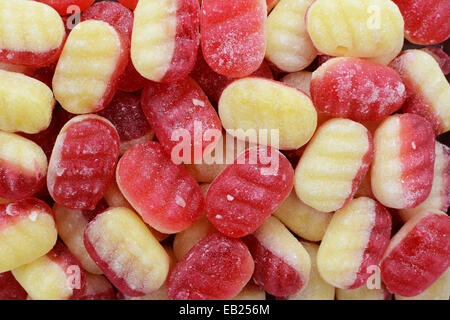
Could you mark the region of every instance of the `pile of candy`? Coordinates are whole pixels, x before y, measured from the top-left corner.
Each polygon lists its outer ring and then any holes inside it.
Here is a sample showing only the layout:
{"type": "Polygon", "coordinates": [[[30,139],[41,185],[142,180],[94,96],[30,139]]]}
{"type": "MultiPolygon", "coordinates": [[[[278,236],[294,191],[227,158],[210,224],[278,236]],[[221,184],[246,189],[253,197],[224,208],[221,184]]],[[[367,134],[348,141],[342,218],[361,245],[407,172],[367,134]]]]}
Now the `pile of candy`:
{"type": "Polygon", "coordinates": [[[450,87],[445,75],[450,72],[450,58],[437,45],[450,37],[450,0],[127,0],[95,2],[91,0],[0,0],[0,299],[266,299],[394,299],[450,299],[450,219],[446,213],[450,203],[450,148],[435,139],[450,130],[450,87]],[[402,51],[405,39],[424,47],[402,51]]]}

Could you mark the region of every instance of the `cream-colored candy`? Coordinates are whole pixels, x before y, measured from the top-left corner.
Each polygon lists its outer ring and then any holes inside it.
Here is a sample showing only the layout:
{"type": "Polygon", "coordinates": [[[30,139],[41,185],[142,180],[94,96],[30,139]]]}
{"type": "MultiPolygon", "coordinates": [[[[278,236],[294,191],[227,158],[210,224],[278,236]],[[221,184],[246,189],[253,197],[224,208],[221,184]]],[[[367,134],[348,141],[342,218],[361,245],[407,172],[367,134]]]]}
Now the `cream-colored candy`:
{"type": "Polygon", "coordinates": [[[321,125],[313,138],[306,148],[295,170],[294,187],[299,198],[306,204],[322,212],[331,212],[342,208],[352,197],[355,191],[354,184],[358,183],[358,179],[362,179],[361,173],[366,172],[370,163],[372,150],[370,132],[362,125],[349,119],[332,119],[321,125]]]}
{"type": "Polygon", "coordinates": [[[267,20],[267,41],[266,58],[282,71],[289,72],[293,72],[301,70],[308,66],[316,58],[317,52],[306,30],[305,21],[305,15],[308,7],[314,0],[281,0],[270,14],[267,20]]]}
{"type": "Polygon", "coordinates": [[[249,77],[237,80],[228,85],[222,94],[219,103],[219,115],[223,126],[229,134],[236,136],[239,140],[246,140],[256,143],[260,137],[259,143],[274,146],[284,150],[297,149],[307,143],[315,131],[317,123],[317,113],[309,97],[300,91],[275,81],[258,78],[249,77]]]}
{"type": "Polygon", "coordinates": [[[404,23],[401,13],[397,6],[391,0],[317,0],[308,8],[306,25],[308,32],[316,48],[321,52],[332,56],[375,57],[391,54],[397,48],[399,41],[403,39],[404,23]]]}
{"type": "Polygon", "coordinates": [[[266,300],[266,293],[263,289],[251,282],[249,282],[241,291],[238,295],[233,298],[233,300],[266,300]]]}
{"type": "Polygon", "coordinates": [[[311,268],[310,277],[308,283],[306,287],[295,294],[288,297],[288,300],[334,300],[335,294],[335,288],[331,285],[322,279],[317,269],[317,253],[320,245],[306,242],[302,242],[303,246],[308,253],[311,259],[311,268]]]}
{"type": "Polygon", "coordinates": [[[311,241],[321,241],[324,235],[332,216],[332,213],[321,212],[305,204],[299,199],[293,190],[281,205],[273,214],[294,233],[304,239],[311,241]]]}
{"type": "Polygon", "coordinates": [[[53,88],[56,99],[64,109],[71,113],[82,114],[98,111],[103,108],[104,103],[103,99],[111,85],[110,83],[113,77],[123,49],[119,34],[112,26],[105,22],[94,20],[88,20],[80,23],[72,30],[66,42],[57,65],[53,79],[53,88]]]}
{"type": "Polygon", "coordinates": [[[381,286],[378,290],[377,288],[370,289],[365,285],[355,289],[346,289],[336,288],[336,299],[339,300],[388,300],[387,298],[392,295],[388,293],[387,289],[385,287],[381,282],[381,286]]]}
{"type": "Polygon", "coordinates": [[[0,130],[11,132],[21,131],[27,133],[34,134],[46,129],[50,123],[55,102],[52,91],[42,82],[19,73],[0,70],[0,130]]]}
{"type": "Polygon", "coordinates": [[[312,72],[308,71],[297,71],[299,72],[295,72],[288,74],[281,79],[282,82],[301,90],[310,96],[310,85],[312,77],[312,72]]]}

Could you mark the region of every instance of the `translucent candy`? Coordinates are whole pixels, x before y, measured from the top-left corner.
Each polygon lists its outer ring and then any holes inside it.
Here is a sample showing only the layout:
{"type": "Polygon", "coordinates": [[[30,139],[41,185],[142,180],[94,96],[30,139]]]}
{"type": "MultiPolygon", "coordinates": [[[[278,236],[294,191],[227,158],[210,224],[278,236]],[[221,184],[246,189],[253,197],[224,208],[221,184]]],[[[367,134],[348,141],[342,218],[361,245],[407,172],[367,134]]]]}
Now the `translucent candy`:
{"type": "Polygon", "coordinates": [[[86,284],[82,295],[78,300],[116,300],[116,295],[114,289],[108,280],[102,276],[86,273],[86,284]]]}
{"type": "Polygon", "coordinates": [[[285,297],[293,294],[305,287],[309,279],[311,264],[310,258],[307,252],[300,243],[276,217],[269,217],[252,235],[248,235],[243,239],[250,251],[255,262],[255,270],[253,276],[253,280],[266,291],[272,295],[280,297],[285,297]]]}
{"type": "Polygon", "coordinates": [[[312,136],[316,128],[317,118],[317,113],[309,97],[303,92],[279,82],[253,77],[248,77],[233,82],[225,88],[219,102],[219,115],[223,126],[228,132],[239,139],[257,143],[257,139],[249,134],[246,130],[254,130],[256,135],[266,138],[267,143],[260,143],[272,145],[284,150],[297,149],[307,143],[312,136]],[[280,139],[271,139],[276,132],[280,139]],[[267,130],[265,137],[262,130],[267,130]]]}
{"type": "Polygon", "coordinates": [[[288,72],[295,72],[304,69],[315,59],[317,52],[306,30],[305,21],[306,11],[314,0],[282,0],[270,14],[267,20],[267,43],[266,58],[278,68],[283,71],[288,72]]]}
{"type": "Polygon", "coordinates": [[[169,258],[164,249],[154,237],[146,226],[134,212],[129,209],[119,207],[109,209],[98,215],[86,226],[84,237],[84,241],[87,251],[109,280],[116,287],[123,293],[130,296],[142,296],[153,292],[160,288],[166,279],[169,268],[169,258]]]}
{"type": "Polygon", "coordinates": [[[15,279],[11,272],[4,272],[0,274],[0,300],[26,300],[28,295],[19,283],[15,279]]]}
{"type": "Polygon", "coordinates": [[[448,269],[450,262],[450,218],[443,212],[431,210],[426,210],[407,221],[391,240],[381,263],[381,276],[388,290],[394,294],[406,297],[411,297],[416,296],[422,293],[428,288],[448,269]]]}
{"type": "Polygon", "coordinates": [[[183,166],[174,164],[158,142],[143,142],[132,147],[124,154],[117,165],[116,176],[117,184],[125,197],[146,223],[157,230],[164,233],[175,233],[186,229],[200,218],[203,207],[203,197],[200,188],[194,179],[183,166]]]}
{"type": "Polygon", "coordinates": [[[435,157],[435,144],[433,131],[431,125],[423,118],[414,114],[406,113],[391,116],[382,122],[375,132],[374,139],[374,157],[371,169],[371,183],[372,191],[378,201],[389,208],[406,209],[414,208],[426,199],[431,192],[435,157]]]}
{"type": "Polygon", "coordinates": [[[201,29],[202,49],[205,59],[208,64],[215,72],[229,77],[236,78],[247,76],[257,70],[264,58],[266,47],[266,31],[267,9],[266,1],[262,0],[249,0],[244,2],[239,0],[218,1],[214,0],[202,0],[201,29]]]}
{"type": "Polygon", "coordinates": [[[15,278],[26,291],[31,299],[36,300],[77,300],[83,293],[86,282],[85,272],[77,260],[61,242],[57,242],[51,251],[30,263],[17,268],[12,271],[15,278]]]}
{"type": "Polygon", "coordinates": [[[396,300],[448,300],[450,296],[450,268],[446,268],[448,269],[430,286],[421,293],[415,296],[410,297],[406,297],[398,295],[394,295],[396,300]]]}
{"type": "Polygon", "coordinates": [[[346,206],[334,213],[320,246],[317,256],[317,263],[319,272],[323,279],[337,288],[346,289],[355,289],[364,285],[373,272],[370,268],[374,265],[378,265],[389,243],[391,231],[392,219],[390,213],[379,203],[369,198],[363,197],[351,200],[346,206]]]}
{"type": "Polygon", "coordinates": [[[45,178],[47,170],[47,159],[45,154],[41,148],[33,142],[16,134],[4,132],[0,131],[0,197],[12,200],[21,200],[31,196],[40,190],[45,183],[45,178]]]}
{"type": "Polygon", "coordinates": [[[237,157],[234,163],[229,165],[214,181],[209,187],[206,197],[205,209],[209,220],[218,230],[230,237],[242,237],[255,231],[281,204],[289,194],[292,188],[293,178],[293,170],[288,160],[275,149],[261,146],[248,149],[237,157]]]}
{"type": "Polygon", "coordinates": [[[436,135],[447,132],[450,128],[450,86],[436,60],[429,54],[421,50],[406,50],[389,65],[399,73],[407,90],[407,98],[402,108],[403,112],[414,113],[426,118],[433,125],[436,135]]]}
{"type": "Polygon", "coordinates": [[[65,124],[61,130],[56,141],[49,164],[47,179],[48,190],[54,201],[70,209],[85,209],[92,210],[103,196],[113,178],[115,166],[119,155],[119,137],[115,128],[108,120],[96,115],[84,115],[75,117],[65,124]]]}
{"type": "Polygon", "coordinates": [[[314,105],[318,111],[335,117],[348,118],[357,121],[370,121],[381,120],[401,108],[406,98],[406,91],[405,86],[397,72],[386,66],[355,58],[333,58],[324,63],[313,73],[311,83],[311,95],[314,105]]]}
{"type": "Polygon", "coordinates": [[[399,9],[392,1],[386,0],[316,0],[309,8],[307,13],[306,22],[307,30],[315,47],[321,52],[333,56],[372,57],[378,57],[390,53],[398,46],[399,40],[403,38],[404,24],[402,16],[399,9]]]}
{"type": "Polygon", "coordinates": [[[48,6],[34,1],[18,0],[14,1],[0,0],[0,39],[2,39],[0,46],[0,62],[4,62],[33,67],[42,67],[48,65],[57,60],[61,51],[66,35],[62,19],[55,10],[48,6]]]}
{"type": "Polygon", "coordinates": [[[106,107],[113,97],[118,85],[118,79],[125,69],[128,62],[128,48],[129,40],[122,33],[118,33],[115,28],[104,21],[88,20],[77,24],[70,34],[65,44],[56,68],[53,80],[53,90],[57,101],[69,112],[77,114],[83,114],[98,111],[106,107]]]}
{"type": "Polygon", "coordinates": [[[450,56],[444,51],[440,48],[431,46],[428,46],[420,50],[424,51],[432,56],[438,63],[444,75],[448,75],[450,72],[450,56]]]}
{"type": "Polygon", "coordinates": [[[351,200],[367,171],[373,156],[373,146],[371,134],[362,124],[346,119],[331,119],[320,126],[311,142],[307,146],[295,170],[295,179],[294,184],[297,195],[304,203],[322,212],[331,212],[342,208],[347,202],[351,200]]]}
{"type": "Polygon", "coordinates": [[[52,92],[45,84],[32,78],[19,73],[0,70],[0,112],[2,116],[0,119],[0,130],[11,132],[21,131],[27,133],[34,134],[46,129],[50,123],[55,102],[52,92]]]}
{"type": "Polygon", "coordinates": [[[175,82],[185,78],[194,66],[200,37],[199,30],[199,4],[197,0],[170,0],[166,1],[154,0],[140,0],[134,12],[134,20],[131,49],[131,58],[136,69],[142,76],[153,81],[168,83],[175,82]]]}
{"type": "Polygon", "coordinates": [[[205,300],[230,299],[239,293],[250,279],[254,270],[254,263],[249,251],[240,239],[229,238],[217,232],[208,236],[196,244],[187,254],[175,267],[170,274],[167,284],[169,300],[205,300]]]}
{"type": "Polygon", "coordinates": [[[62,16],[68,15],[73,13],[71,9],[71,6],[77,6],[81,12],[85,10],[93,4],[94,0],[34,0],[40,2],[41,2],[48,5],[52,7],[62,16]]]}

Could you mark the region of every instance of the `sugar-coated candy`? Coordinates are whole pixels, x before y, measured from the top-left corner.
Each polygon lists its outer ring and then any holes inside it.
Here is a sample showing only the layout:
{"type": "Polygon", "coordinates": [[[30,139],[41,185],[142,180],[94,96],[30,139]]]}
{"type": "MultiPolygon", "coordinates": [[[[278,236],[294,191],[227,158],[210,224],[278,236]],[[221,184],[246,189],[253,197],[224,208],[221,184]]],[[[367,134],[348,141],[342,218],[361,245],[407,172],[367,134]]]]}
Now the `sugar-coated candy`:
{"type": "Polygon", "coordinates": [[[54,204],[53,209],[59,236],[70,251],[80,262],[83,268],[90,273],[95,274],[101,274],[103,273],[89,255],[84,244],[84,231],[87,224],[100,212],[104,210],[108,207],[105,201],[100,201],[94,210],[90,210],[68,209],[56,203],[54,204]]]}
{"type": "Polygon", "coordinates": [[[120,154],[124,154],[127,150],[135,144],[145,141],[150,141],[154,138],[154,133],[149,124],[141,108],[140,95],[125,93],[118,91],[115,95],[113,99],[106,108],[98,112],[97,114],[109,120],[114,126],[119,134],[120,142],[120,154]]]}
{"type": "Polygon", "coordinates": [[[43,201],[33,198],[7,204],[0,204],[0,223],[2,228],[0,238],[0,273],[11,270],[33,261],[51,250],[55,243],[57,238],[57,232],[53,214],[50,208],[43,201]]]}
{"type": "Polygon", "coordinates": [[[308,71],[299,71],[297,72],[289,73],[281,79],[282,82],[301,90],[309,96],[310,96],[310,85],[312,77],[312,72],[308,71]]]}
{"type": "Polygon", "coordinates": [[[19,283],[15,279],[11,272],[6,272],[0,273],[0,300],[26,300],[28,295],[19,283]]]}
{"type": "Polygon", "coordinates": [[[384,284],[380,283],[380,288],[370,288],[370,290],[366,284],[358,288],[354,289],[346,289],[336,288],[336,299],[339,300],[392,300],[392,294],[385,288],[384,284]]]}
{"type": "Polygon", "coordinates": [[[267,5],[265,0],[250,0],[246,1],[234,0],[223,1],[209,0],[202,1],[201,20],[201,42],[203,55],[207,63],[215,72],[229,77],[236,78],[247,76],[257,70],[264,58],[266,47],[266,33],[267,5]]]}
{"type": "Polygon", "coordinates": [[[410,297],[406,297],[399,295],[395,295],[395,299],[398,300],[449,300],[450,296],[450,268],[446,268],[448,269],[430,286],[421,293],[415,296],[410,297]]]}
{"type": "Polygon", "coordinates": [[[194,245],[204,238],[209,234],[215,231],[215,229],[206,217],[207,216],[203,216],[199,219],[192,225],[189,228],[178,233],[176,235],[173,242],[173,250],[177,261],[181,260],[189,251],[194,245]]]}
{"type": "Polygon", "coordinates": [[[335,296],[335,288],[331,285],[322,279],[317,269],[317,252],[319,248],[319,245],[312,243],[302,241],[301,243],[304,248],[308,253],[311,261],[311,269],[308,283],[303,289],[287,297],[287,300],[334,300],[335,296]]]}
{"type": "Polygon", "coordinates": [[[331,212],[342,208],[347,202],[351,200],[367,171],[373,155],[373,144],[371,134],[363,125],[348,119],[332,119],[321,125],[306,148],[295,170],[295,177],[294,184],[297,195],[304,203],[322,212],[331,212]]]}
{"type": "Polygon", "coordinates": [[[27,133],[37,133],[45,129],[49,126],[55,101],[51,90],[43,83],[25,75],[19,73],[0,70],[0,110],[1,114],[0,123],[0,130],[11,132],[21,131],[27,133]]]}
{"type": "Polygon", "coordinates": [[[101,110],[111,101],[117,88],[119,78],[125,69],[128,62],[128,54],[129,40],[122,32],[117,32],[115,28],[106,22],[95,20],[88,20],[77,24],[68,37],[57,65],[53,79],[53,89],[56,99],[64,109],[72,113],[79,114],[89,113],[101,110]]]}
{"type": "MultiPolygon", "coordinates": [[[[206,94],[210,100],[216,106],[218,102],[223,91],[228,84],[234,79],[216,72],[208,65],[203,56],[202,50],[199,49],[197,55],[197,59],[194,67],[190,74],[191,77],[196,81],[206,94]]],[[[264,60],[256,71],[251,74],[254,76],[262,77],[264,78],[273,79],[273,75],[271,70],[267,63],[264,60]]]]}
{"type": "Polygon", "coordinates": [[[364,177],[361,182],[354,196],[357,197],[364,197],[375,198],[372,191],[371,184],[370,174],[370,170],[369,170],[364,177]]]}
{"type": "MultiPolygon", "coordinates": [[[[82,15],[82,21],[91,20],[97,20],[104,21],[108,23],[115,28],[117,32],[122,33],[125,37],[131,41],[131,37],[133,25],[133,13],[125,7],[119,3],[110,1],[101,1],[94,4],[85,11],[82,15]]],[[[130,44],[128,42],[128,47],[130,44]]]]}
{"type": "Polygon", "coordinates": [[[182,231],[194,223],[201,215],[203,207],[203,196],[199,186],[182,164],[176,166],[158,142],[144,142],[133,146],[122,157],[117,165],[116,176],[117,183],[124,196],[147,224],[159,231],[165,233],[174,233],[182,231]]]}
{"type": "Polygon", "coordinates": [[[345,207],[335,212],[321,242],[317,255],[317,263],[319,272],[323,279],[337,288],[346,289],[353,289],[358,288],[364,285],[373,272],[370,267],[378,265],[389,243],[390,236],[391,232],[392,220],[390,213],[379,203],[369,198],[362,197],[351,200],[345,207]]]}
{"type": "Polygon", "coordinates": [[[303,203],[297,196],[294,190],[293,190],[277,210],[272,214],[290,229],[293,233],[306,240],[313,241],[320,241],[325,233],[332,216],[332,213],[322,212],[317,210],[303,203]]]}
{"type": "Polygon", "coordinates": [[[169,269],[169,256],[137,214],[127,208],[120,207],[109,209],[97,215],[85,228],[84,241],[87,251],[113,285],[123,293],[130,296],[142,296],[153,292],[161,287],[165,280],[169,269]]]}
{"type": "Polygon", "coordinates": [[[140,90],[144,88],[149,81],[149,80],[141,76],[136,69],[133,64],[130,57],[130,59],[124,71],[120,77],[119,76],[118,90],[126,92],[135,92],[140,90]]]}
{"type": "Polygon", "coordinates": [[[214,180],[207,191],[205,207],[208,219],[219,231],[230,237],[242,237],[255,231],[281,204],[289,194],[292,189],[294,172],[288,160],[276,149],[263,146],[258,146],[247,149],[236,158],[233,164],[228,165],[226,169],[214,180]]]}
{"type": "Polygon", "coordinates": [[[266,58],[278,68],[283,71],[288,72],[295,72],[304,69],[315,59],[317,52],[306,30],[305,21],[305,16],[308,8],[314,0],[282,0],[270,14],[267,20],[267,43],[266,58]]]}
{"type": "Polygon", "coordinates": [[[26,291],[31,299],[36,300],[77,300],[83,293],[86,282],[86,275],[79,262],[62,243],[58,241],[50,252],[29,263],[14,269],[12,272],[15,278],[26,291]]]}
{"type": "Polygon", "coordinates": [[[382,122],[375,132],[374,139],[374,157],[371,169],[371,183],[372,191],[378,201],[389,208],[404,209],[414,208],[426,199],[430,193],[432,186],[435,156],[435,142],[433,130],[429,122],[417,115],[409,113],[392,115],[382,122]]]}
{"type": "Polygon", "coordinates": [[[15,134],[0,131],[0,197],[12,200],[21,200],[31,196],[40,190],[45,183],[45,177],[47,170],[47,159],[42,149],[35,143],[27,139],[15,134]]]}
{"type": "Polygon", "coordinates": [[[33,67],[43,67],[57,60],[62,48],[66,35],[62,19],[55,10],[48,6],[34,1],[20,0],[11,1],[7,0],[0,0],[0,36],[1,40],[0,47],[0,62],[4,62],[33,67]]]}
{"type": "Polygon", "coordinates": [[[86,273],[86,283],[84,291],[79,300],[116,300],[116,296],[115,291],[110,282],[104,277],[100,275],[96,275],[88,273],[86,273]]]}
{"type": "Polygon", "coordinates": [[[450,217],[442,212],[434,210],[425,210],[408,220],[392,238],[381,262],[381,276],[388,290],[394,294],[409,297],[416,296],[420,294],[432,285],[448,268],[450,264],[450,217]]]}
{"type": "Polygon", "coordinates": [[[409,40],[410,42],[418,44],[436,44],[444,41],[450,37],[450,26],[449,22],[450,18],[450,2],[446,0],[393,0],[402,13],[405,24],[405,38],[409,40]]]}
{"type": "Polygon", "coordinates": [[[346,57],[330,59],[313,72],[311,83],[311,95],[314,105],[318,111],[335,117],[348,118],[357,121],[373,121],[383,119],[394,112],[401,108],[406,98],[406,89],[398,73],[394,70],[386,66],[356,58],[346,57]]]}
{"type": "Polygon", "coordinates": [[[239,292],[239,294],[234,297],[233,296],[233,300],[266,300],[266,292],[260,287],[255,284],[251,281],[249,281],[245,287],[239,292]]]}
{"type": "Polygon", "coordinates": [[[411,209],[405,209],[399,210],[399,214],[402,220],[405,222],[415,215],[424,210],[433,209],[447,212],[447,210],[450,205],[450,148],[436,141],[435,150],[435,158],[433,178],[432,187],[429,196],[421,203],[417,206],[411,209]]]}
{"type": "Polygon", "coordinates": [[[311,262],[308,253],[301,244],[277,218],[271,216],[253,233],[245,237],[243,240],[247,245],[254,260],[255,268],[253,275],[254,282],[270,294],[279,297],[287,297],[301,290],[306,286],[310,276],[311,262]]]}
{"type": "Polygon", "coordinates": [[[433,125],[436,135],[446,132],[450,129],[450,86],[436,60],[429,54],[421,50],[406,50],[401,55],[391,62],[390,66],[399,73],[407,90],[407,98],[402,108],[403,112],[414,113],[423,116],[433,125]]]}
{"type": "Polygon", "coordinates": [[[154,81],[168,83],[175,82],[185,78],[194,66],[200,39],[199,29],[200,11],[198,0],[140,0],[134,12],[134,21],[131,48],[131,57],[136,70],[147,79],[154,81]]]}
{"type": "Polygon", "coordinates": [[[40,2],[41,2],[50,6],[56,10],[61,16],[63,16],[74,13],[71,9],[71,6],[77,6],[80,11],[84,11],[85,10],[93,4],[94,0],[34,0],[40,2]]]}
{"type": "Polygon", "coordinates": [[[145,115],[157,138],[161,145],[173,159],[179,157],[181,161],[189,163],[199,162],[203,159],[203,154],[206,148],[210,149],[214,147],[220,137],[215,135],[209,136],[208,132],[221,134],[221,122],[215,110],[209,102],[207,97],[195,81],[189,77],[177,82],[169,84],[154,83],[149,83],[142,92],[141,105],[145,115]]]}
{"type": "Polygon", "coordinates": [[[307,12],[306,21],[307,30],[315,47],[322,53],[333,56],[370,57],[377,57],[391,53],[393,49],[398,45],[399,39],[403,39],[404,23],[401,13],[397,6],[391,0],[317,0],[312,3],[307,12]]]}
{"type": "Polygon", "coordinates": [[[71,119],[61,130],[57,138],[49,163],[47,178],[47,186],[50,194],[56,202],[68,208],[75,209],[93,209],[103,196],[113,178],[115,167],[119,154],[119,137],[115,128],[109,121],[102,117],[95,115],[82,115],[71,119]]]}
{"type": "Polygon", "coordinates": [[[135,10],[136,6],[137,6],[138,0],[118,0],[119,2],[120,3],[128,8],[132,10],[135,10]]]}
{"type": "Polygon", "coordinates": [[[172,270],[167,281],[168,295],[169,299],[174,300],[207,300],[230,299],[236,296],[244,287],[250,279],[254,270],[254,263],[251,255],[248,249],[240,239],[229,238],[220,233],[216,232],[209,235],[195,245],[172,270]]]}
{"type": "Polygon", "coordinates": [[[9,63],[0,62],[0,70],[4,70],[7,71],[20,73],[25,75],[32,76],[34,72],[38,69],[21,65],[17,65],[9,63]]]}
{"type": "Polygon", "coordinates": [[[231,134],[242,140],[248,140],[255,143],[268,144],[284,150],[297,149],[307,143],[315,131],[317,122],[317,113],[310,98],[304,93],[283,83],[256,77],[250,77],[234,81],[225,88],[219,102],[219,114],[223,127],[231,134]],[[263,134],[263,130],[267,130],[260,140],[265,137],[266,141],[258,141],[257,136],[263,134]],[[255,134],[248,134],[248,130],[255,130],[255,134]],[[276,132],[278,139],[272,138],[276,132]]]}
{"type": "Polygon", "coordinates": [[[420,50],[424,51],[432,56],[438,63],[444,75],[448,75],[450,72],[450,56],[444,51],[440,48],[431,46],[428,46],[423,48],[420,50]]]}

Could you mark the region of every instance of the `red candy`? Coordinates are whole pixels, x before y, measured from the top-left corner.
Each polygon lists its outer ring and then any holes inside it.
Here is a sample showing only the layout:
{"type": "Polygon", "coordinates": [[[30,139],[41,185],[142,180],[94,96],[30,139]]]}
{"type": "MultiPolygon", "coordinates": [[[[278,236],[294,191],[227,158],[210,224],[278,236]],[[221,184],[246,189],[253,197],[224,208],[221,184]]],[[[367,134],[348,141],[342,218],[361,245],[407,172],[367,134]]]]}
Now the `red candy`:
{"type": "Polygon", "coordinates": [[[381,274],[383,281],[390,292],[401,295],[406,297],[415,296],[421,293],[426,289],[444,273],[450,265],[450,218],[442,212],[436,211],[424,211],[407,222],[392,239],[381,263],[381,274]]]}
{"type": "Polygon", "coordinates": [[[429,46],[422,49],[420,49],[430,54],[438,63],[444,75],[448,75],[450,72],[450,57],[446,52],[439,48],[431,46],[429,46]]]}
{"type": "Polygon", "coordinates": [[[72,13],[72,12],[73,11],[69,10],[69,7],[74,5],[75,6],[79,7],[80,11],[84,11],[94,3],[94,0],[36,0],[36,1],[44,3],[52,7],[62,16],[72,13]]]}
{"type": "Polygon", "coordinates": [[[27,293],[17,281],[14,277],[11,272],[0,273],[0,300],[26,300],[27,297],[27,293]]]}
{"type": "Polygon", "coordinates": [[[86,285],[83,293],[79,300],[116,300],[116,295],[114,289],[108,280],[102,276],[98,275],[93,275],[86,272],[86,285]]]}
{"type": "Polygon", "coordinates": [[[266,30],[267,8],[266,1],[262,0],[250,0],[246,1],[236,0],[219,1],[215,0],[204,0],[202,3],[201,27],[202,50],[206,61],[213,70],[218,73],[233,78],[243,77],[249,75],[258,69],[264,58],[266,45],[266,30]]]}
{"type": "Polygon", "coordinates": [[[141,108],[140,97],[139,95],[117,92],[110,104],[104,109],[97,113],[99,115],[109,120],[115,126],[120,138],[120,154],[122,154],[135,144],[144,141],[149,141],[153,139],[154,134],[148,123],[146,118],[141,108]]]}
{"type": "Polygon", "coordinates": [[[132,10],[134,10],[136,8],[138,1],[139,0],[118,0],[119,2],[120,3],[126,7],[132,10]]]}
{"type": "Polygon", "coordinates": [[[119,78],[118,83],[118,90],[126,92],[133,92],[138,91],[144,88],[149,81],[138,73],[130,59],[127,66],[122,74],[119,78]]]}
{"type": "MultiPolygon", "coordinates": [[[[194,68],[191,72],[190,75],[199,85],[204,91],[213,104],[217,104],[222,92],[225,88],[233,79],[221,74],[216,73],[206,62],[204,58],[201,50],[199,50],[197,55],[197,59],[194,68]]],[[[272,79],[273,79],[272,71],[270,69],[267,63],[263,61],[259,68],[251,75],[272,79]]]]}
{"type": "Polygon", "coordinates": [[[250,279],[254,270],[254,263],[249,251],[241,240],[229,238],[217,232],[206,237],[195,245],[183,258],[175,267],[170,274],[167,283],[168,295],[170,300],[207,300],[230,299],[238,294],[250,279]]]}
{"type": "Polygon", "coordinates": [[[203,207],[203,197],[200,187],[183,165],[175,165],[158,142],[142,142],[129,149],[118,162],[116,174],[117,184],[125,197],[146,223],[158,231],[165,233],[174,233],[184,230],[194,223],[201,215],[203,207]]]}
{"type": "Polygon", "coordinates": [[[370,121],[379,120],[400,109],[406,98],[406,92],[405,87],[396,71],[383,65],[355,58],[333,58],[320,66],[313,74],[311,82],[311,96],[314,104],[318,111],[336,117],[348,118],[357,121],[370,121]]]}
{"type": "Polygon", "coordinates": [[[62,129],[56,141],[49,164],[47,179],[47,184],[51,197],[58,203],[68,208],[75,209],[94,209],[98,201],[102,198],[114,175],[114,170],[119,154],[119,137],[116,130],[112,124],[104,118],[94,115],[78,116],[69,121],[62,129]]]}
{"type": "Polygon", "coordinates": [[[278,208],[291,191],[293,184],[294,171],[288,160],[276,149],[259,146],[247,150],[236,158],[233,164],[228,165],[226,169],[216,178],[209,188],[206,197],[205,209],[209,220],[218,230],[230,237],[241,237],[249,234],[256,230],[264,221],[271,214],[278,208]],[[277,168],[269,168],[274,164],[277,168]]]}
{"type": "Polygon", "coordinates": [[[434,44],[441,43],[450,37],[450,1],[446,0],[392,0],[399,8],[402,14],[405,24],[405,37],[411,42],[419,44],[434,44]]]}
{"type": "Polygon", "coordinates": [[[183,80],[172,84],[164,84],[152,83],[147,86],[142,93],[141,102],[143,110],[162,147],[165,149],[168,154],[179,156],[187,163],[191,163],[202,160],[204,150],[208,147],[209,149],[213,148],[221,136],[216,137],[213,142],[211,138],[206,136],[208,130],[215,130],[220,136],[221,132],[221,122],[214,109],[209,102],[207,97],[195,81],[188,77],[183,80]],[[181,134],[189,134],[188,141],[184,141],[185,137],[180,137],[177,132],[181,134]],[[180,144],[183,148],[179,151],[180,144]]]}

